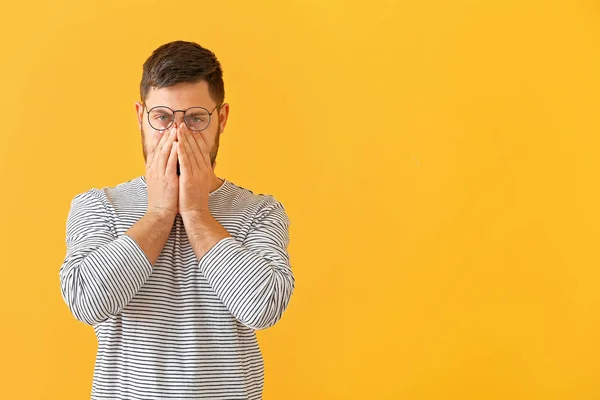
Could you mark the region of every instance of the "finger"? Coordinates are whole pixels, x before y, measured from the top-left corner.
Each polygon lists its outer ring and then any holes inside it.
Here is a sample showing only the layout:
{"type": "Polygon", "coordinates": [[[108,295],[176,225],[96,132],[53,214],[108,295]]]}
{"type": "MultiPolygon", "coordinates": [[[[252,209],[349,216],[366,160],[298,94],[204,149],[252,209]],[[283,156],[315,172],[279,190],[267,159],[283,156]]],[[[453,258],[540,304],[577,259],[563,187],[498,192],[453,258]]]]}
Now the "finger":
{"type": "Polygon", "coordinates": [[[168,135],[165,134],[167,137],[163,143],[161,149],[160,147],[158,157],[157,164],[157,168],[161,171],[166,171],[166,166],[173,142],[175,141],[176,136],[175,131],[176,133],[174,126],[168,135]]]}
{"type": "MultiPolygon", "coordinates": [[[[157,159],[156,155],[159,154],[161,149],[164,144],[164,143],[169,136],[169,131],[167,130],[163,130],[165,131],[156,131],[158,136],[158,142],[155,148],[153,149],[152,154],[152,164],[157,159]]],[[[155,139],[156,141],[156,136],[155,139]]]]}
{"type": "Polygon", "coordinates": [[[150,147],[151,151],[155,151],[163,135],[162,136],[163,131],[152,129],[153,133],[150,147]]]}
{"type": "Polygon", "coordinates": [[[182,139],[183,145],[190,163],[190,167],[195,167],[200,168],[200,164],[199,164],[197,155],[193,148],[192,141],[189,136],[189,131],[185,130],[185,128],[181,127],[180,135],[182,139]]]}
{"type": "Polygon", "coordinates": [[[168,176],[171,176],[176,174],[177,162],[178,157],[177,154],[177,150],[178,142],[174,140],[171,146],[171,149],[167,163],[165,174],[168,176]]]}
{"type": "Polygon", "coordinates": [[[152,138],[150,143],[149,146],[147,158],[147,164],[149,167],[154,159],[155,152],[159,142],[162,137],[163,136],[161,131],[155,130],[153,128],[152,138]]]}
{"type": "Polygon", "coordinates": [[[202,131],[198,132],[190,132],[190,137],[192,137],[198,148],[200,154],[205,166],[209,168],[211,163],[210,160],[210,154],[208,148],[208,146],[202,133],[202,131]]]}
{"type": "Polygon", "coordinates": [[[187,176],[191,176],[193,174],[191,166],[189,157],[184,145],[182,145],[183,139],[178,142],[177,148],[177,152],[180,165],[180,169],[181,175],[187,176]]]}

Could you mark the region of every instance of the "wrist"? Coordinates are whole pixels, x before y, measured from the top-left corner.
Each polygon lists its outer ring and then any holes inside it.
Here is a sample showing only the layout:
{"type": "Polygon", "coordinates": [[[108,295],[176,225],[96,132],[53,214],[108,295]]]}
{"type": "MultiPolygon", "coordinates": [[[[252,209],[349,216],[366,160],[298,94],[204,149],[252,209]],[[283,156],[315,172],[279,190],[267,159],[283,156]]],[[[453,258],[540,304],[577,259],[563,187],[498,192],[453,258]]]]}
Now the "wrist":
{"type": "Polygon", "coordinates": [[[211,220],[213,217],[209,210],[192,210],[188,211],[178,213],[181,215],[181,216],[183,220],[197,220],[203,222],[211,220]]]}
{"type": "Polygon", "coordinates": [[[148,209],[145,215],[154,219],[165,222],[169,222],[170,220],[171,224],[175,219],[177,213],[171,210],[156,208],[152,208],[148,209]]]}

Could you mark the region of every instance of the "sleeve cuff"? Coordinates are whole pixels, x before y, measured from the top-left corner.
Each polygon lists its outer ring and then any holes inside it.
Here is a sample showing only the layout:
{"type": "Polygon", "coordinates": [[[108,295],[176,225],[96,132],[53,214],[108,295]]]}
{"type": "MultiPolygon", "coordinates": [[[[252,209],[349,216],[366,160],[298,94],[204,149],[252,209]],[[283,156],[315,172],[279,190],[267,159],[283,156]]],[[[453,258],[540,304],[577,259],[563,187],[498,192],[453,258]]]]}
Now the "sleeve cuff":
{"type": "Polygon", "coordinates": [[[199,266],[202,272],[208,274],[220,266],[218,265],[224,262],[226,263],[230,257],[234,256],[235,250],[242,246],[237,240],[232,237],[225,237],[215,244],[199,261],[199,266]]]}
{"type": "MultiPolygon", "coordinates": [[[[132,264],[140,267],[146,274],[144,275],[150,275],[153,270],[153,266],[152,264],[143,250],[135,240],[130,236],[124,234],[116,238],[121,240],[120,244],[123,250],[131,256],[132,264]]],[[[116,240],[115,243],[119,242],[119,240],[116,240]]]]}

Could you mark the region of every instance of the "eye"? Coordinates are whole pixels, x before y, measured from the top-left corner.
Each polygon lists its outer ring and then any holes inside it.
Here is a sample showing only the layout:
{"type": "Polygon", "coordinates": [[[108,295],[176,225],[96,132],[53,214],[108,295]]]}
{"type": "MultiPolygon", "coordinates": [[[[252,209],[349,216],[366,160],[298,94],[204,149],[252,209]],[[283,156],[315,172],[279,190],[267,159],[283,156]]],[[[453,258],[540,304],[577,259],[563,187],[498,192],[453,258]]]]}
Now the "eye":
{"type": "Polygon", "coordinates": [[[157,120],[163,122],[171,119],[170,115],[163,113],[154,113],[150,116],[153,120],[157,120]]]}

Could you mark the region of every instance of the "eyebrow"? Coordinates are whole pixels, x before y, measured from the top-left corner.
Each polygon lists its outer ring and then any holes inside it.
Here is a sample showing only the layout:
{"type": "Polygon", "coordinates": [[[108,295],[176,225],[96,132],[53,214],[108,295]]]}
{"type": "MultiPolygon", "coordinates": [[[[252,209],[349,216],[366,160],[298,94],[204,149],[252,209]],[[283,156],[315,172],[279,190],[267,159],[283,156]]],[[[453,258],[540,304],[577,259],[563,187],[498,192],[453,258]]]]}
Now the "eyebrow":
{"type": "MultiPolygon", "coordinates": [[[[156,105],[149,107],[151,106],[146,105],[148,109],[149,110],[153,108],[160,107],[166,107],[172,109],[170,110],[174,110],[174,109],[166,105],[156,105]]],[[[204,109],[209,110],[209,107],[204,106],[200,106],[196,105],[197,106],[192,106],[187,108],[186,110],[192,108],[196,108],[200,107],[204,109]]]]}

